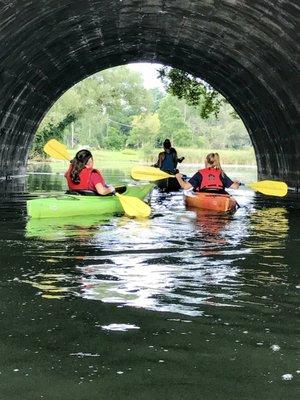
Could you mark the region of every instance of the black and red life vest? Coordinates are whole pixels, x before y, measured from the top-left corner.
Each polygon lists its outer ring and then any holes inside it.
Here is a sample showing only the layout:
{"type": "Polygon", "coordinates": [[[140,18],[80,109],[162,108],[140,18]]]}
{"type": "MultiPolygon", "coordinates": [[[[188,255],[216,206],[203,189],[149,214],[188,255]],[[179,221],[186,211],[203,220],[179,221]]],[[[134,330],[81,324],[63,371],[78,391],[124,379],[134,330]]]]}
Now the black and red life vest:
{"type": "Polygon", "coordinates": [[[221,177],[222,171],[218,169],[212,168],[206,168],[198,171],[201,174],[202,178],[201,184],[199,190],[217,190],[224,189],[224,185],[221,179],[221,177]]]}
{"type": "Polygon", "coordinates": [[[104,179],[102,175],[99,170],[84,167],[79,174],[80,183],[74,183],[71,178],[71,172],[73,167],[71,163],[68,170],[65,174],[65,178],[66,178],[69,189],[70,190],[78,191],[79,190],[92,190],[90,186],[91,176],[93,172],[94,172],[98,173],[102,180],[101,184],[105,185],[105,183],[104,179]]]}

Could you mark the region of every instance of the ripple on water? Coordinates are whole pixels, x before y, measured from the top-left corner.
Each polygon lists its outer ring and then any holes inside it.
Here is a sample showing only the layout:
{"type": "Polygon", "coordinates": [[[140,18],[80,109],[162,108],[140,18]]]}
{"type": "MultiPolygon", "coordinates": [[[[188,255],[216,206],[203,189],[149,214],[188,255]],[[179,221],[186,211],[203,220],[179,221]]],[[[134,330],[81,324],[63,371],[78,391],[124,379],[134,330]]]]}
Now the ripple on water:
{"type": "Polygon", "coordinates": [[[86,218],[85,222],[73,220],[62,222],[28,223],[14,212],[9,213],[0,231],[1,265],[1,339],[5,354],[1,364],[1,377],[13,393],[19,384],[25,394],[31,391],[45,396],[45,375],[54,388],[60,382],[72,382],[68,390],[79,384],[94,397],[101,396],[99,391],[113,388],[120,398],[125,390],[114,381],[125,383],[131,399],[136,395],[136,385],[150,397],[164,398],[166,386],[175,397],[191,397],[188,389],[210,390],[203,394],[203,398],[218,398],[222,385],[222,396],[227,399],[234,392],[236,399],[245,393],[245,398],[253,399],[258,392],[275,399],[276,395],[286,398],[292,393],[300,372],[296,367],[296,349],[295,318],[299,301],[298,259],[296,255],[299,234],[297,215],[290,216],[283,207],[264,203],[263,199],[248,198],[249,192],[240,191],[238,199],[243,207],[233,215],[222,215],[185,209],[180,194],[157,200],[155,192],[152,201],[154,218],[144,221],[111,217],[101,220],[86,218]],[[21,374],[28,376],[28,372],[34,378],[25,389],[21,374]],[[150,394],[152,386],[145,382],[145,377],[159,383],[150,394]]]}
{"type": "MultiPolygon", "coordinates": [[[[265,283],[279,285],[283,278],[270,273],[268,267],[284,268],[285,264],[274,260],[278,255],[273,252],[278,246],[272,248],[273,253],[265,263],[267,254],[261,253],[261,249],[269,249],[275,234],[263,235],[270,225],[263,224],[262,220],[270,218],[270,212],[266,210],[253,211],[248,215],[243,209],[240,215],[222,215],[214,213],[194,211],[186,212],[182,205],[176,215],[165,214],[160,218],[144,221],[129,220],[125,217],[111,219],[108,223],[104,221],[88,241],[86,249],[81,255],[72,249],[71,243],[61,249],[48,245],[42,252],[39,247],[40,257],[47,255],[46,262],[54,264],[52,274],[49,270],[27,276],[22,281],[38,289],[44,298],[60,299],[70,296],[79,296],[86,299],[147,309],[196,316],[202,316],[206,306],[239,308],[250,304],[263,305],[264,301],[252,297],[250,288],[265,283]],[[56,274],[57,269],[64,260],[78,266],[71,274],[56,274]],[[253,244],[251,233],[252,225],[264,238],[264,243],[260,238],[260,246],[253,244]],[[251,261],[254,253],[256,266],[253,268],[251,261]],[[245,273],[249,275],[245,287],[245,273]]],[[[287,233],[286,214],[281,209],[275,211],[279,218],[277,223],[281,226],[274,241],[281,242],[287,233]]],[[[170,198],[169,205],[171,210],[174,199],[170,198]]]]}
{"type": "Polygon", "coordinates": [[[152,197],[152,206],[158,217],[144,221],[129,220],[125,217],[119,218],[103,218],[99,222],[93,216],[83,223],[75,220],[62,222],[57,226],[51,221],[39,228],[40,222],[32,221],[28,233],[46,231],[45,227],[51,227],[51,232],[64,232],[65,225],[69,242],[61,241],[59,245],[49,242],[31,242],[27,250],[28,255],[34,257],[38,254],[46,267],[24,274],[20,280],[38,289],[43,297],[49,299],[62,299],[69,296],[79,296],[83,298],[160,311],[178,312],[188,315],[202,315],[204,306],[233,307],[243,307],[247,304],[263,304],[262,299],[251,298],[251,288],[266,284],[277,286],[284,281],[284,277],[271,273],[269,268],[286,269],[286,264],[280,261],[281,254],[275,254],[284,247],[284,239],[288,233],[287,213],[284,208],[255,208],[249,203],[247,208],[239,209],[235,215],[223,215],[218,213],[193,210],[186,210],[182,202],[181,194],[160,194],[155,191],[152,197]],[[72,273],[56,273],[62,264],[69,263],[74,266],[74,261],[77,269],[72,268],[72,273]],[[80,238],[75,249],[70,240],[72,236],[80,238]],[[247,273],[247,286],[244,285],[247,273]]]}
{"type": "MultiPolygon", "coordinates": [[[[125,332],[131,330],[139,330],[140,328],[140,327],[133,324],[121,324],[114,323],[107,325],[103,325],[100,327],[104,330],[109,331],[114,331],[125,332]]],[[[95,325],[98,326],[100,325],[95,325]]]]}

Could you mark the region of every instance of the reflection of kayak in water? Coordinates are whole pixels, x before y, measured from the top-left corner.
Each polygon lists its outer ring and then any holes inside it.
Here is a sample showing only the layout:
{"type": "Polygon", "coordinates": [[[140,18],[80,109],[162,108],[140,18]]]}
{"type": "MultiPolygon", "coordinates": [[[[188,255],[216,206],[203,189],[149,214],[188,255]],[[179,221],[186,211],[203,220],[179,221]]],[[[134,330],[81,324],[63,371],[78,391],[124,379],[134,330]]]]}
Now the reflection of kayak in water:
{"type": "MultiPolygon", "coordinates": [[[[200,208],[187,207],[187,211],[193,211],[195,214],[195,223],[197,230],[197,237],[201,239],[202,243],[206,243],[201,250],[201,255],[205,256],[213,254],[217,254],[221,252],[227,243],[227,236],[224,232],[229,228],[230,224],[234,221],[232,213],[220,213],[219,211],[198,209],[200,208]]],[[[237,226],[234,223],[233,226],[237,226]]]]}
{"type": "Polygon", "coordinates": [[[212,210],[222,212],[231,212],[235,210],[237,206],[236,200],[228,194],[223,194],[203,192],[193,193],[189,193],[185,192],[185,196],[184,197],[186,206],[201,209],[212,210]]]}
{"type": "MultiPolygon", "coordinates": [[[[66,194],[58,197],[40,198],[27,201],[27,207],[28,215],[32,218],[54,218],[69,217],[85,215],[117,214],[124,214],[123,208],[117,196],[90,196],[66,194]]],[[[127,187],[124,195],[132,196],[142,200],[147,196],[153,187],[153,184],[143,184],[145,185],[129,186],[127,187]]]]}
{"type": "Polygon", "coordinates": [[[99,226],[105,224],[109,219],[109,215],[92,216],[89,215],[85,216],[70,217],[54,219],[56,218],[45,218],[41,219],[31,218],[27,221],[26,228],[26,238],[37,237],[47,240],[62,240],[73,236],[82,238],[83,240],[85,237],[90,238],[93,233],[99,229],[99,226]]]}
{"type": "Polygon", "coordinates": [[[233,221],[231,214],[226,213],[220,215],[220,212],[211,210],[202,210],[195,208],[188,207],[188,210],[195,211],[196,217],[196,223],[197,227],[201,229],[201,232],[205,235],[209,236],[211,241],[211,236],[215,238],[218,242],[220,239],[219,234],[223,231],[225,227],[233,221]]]}
{"type": "Polygon", "coordinates": [[[166,179],[158,180],[156,183],[157,187],[161,190],[168,192],[173,191],[179,191],[181,188],[176,178],[168,178],[166,179]]]}

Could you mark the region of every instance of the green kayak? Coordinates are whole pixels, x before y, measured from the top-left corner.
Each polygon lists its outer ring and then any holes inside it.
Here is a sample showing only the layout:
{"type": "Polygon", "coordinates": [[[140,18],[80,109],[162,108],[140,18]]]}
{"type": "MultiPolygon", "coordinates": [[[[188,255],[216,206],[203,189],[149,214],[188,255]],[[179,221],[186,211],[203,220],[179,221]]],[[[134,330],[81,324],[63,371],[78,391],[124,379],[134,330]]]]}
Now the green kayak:
{"type": "MultiPolygon", "coordinates": [[[[58,197],[52,197],[33,199],[27,201],[27,213],[32,218],[55,218],[70,217],[86,215],[115,214],[122,214],[124,213],[118,197],[114,196],[89,196],[64,194],[58,197]]],[[[136,197],[142,200],[150,193],[154,185],[152,184],[143,184],[145,185],[127,186],[126,191],[122,194],[126,195],[136,197]]]]}

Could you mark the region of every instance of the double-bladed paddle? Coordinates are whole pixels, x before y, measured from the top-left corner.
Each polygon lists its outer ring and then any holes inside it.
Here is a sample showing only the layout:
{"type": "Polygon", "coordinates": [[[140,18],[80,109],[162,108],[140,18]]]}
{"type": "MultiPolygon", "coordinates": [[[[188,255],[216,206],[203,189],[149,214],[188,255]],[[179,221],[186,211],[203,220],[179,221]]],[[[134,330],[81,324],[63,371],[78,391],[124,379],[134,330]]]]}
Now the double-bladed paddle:
{"type": "MultiPolygon", "coordinates": [[[[124,195],[118,194],[120,193],[115,193],[119,200],[121,204],[126,215],[130,217],[139,217],[144,218],[149,217],[151,213],[151,209],[148,204],[136,197],[124,195]]],[[[45,144],[44,148],[44,152],[53,158],[58,159],[71,161],[71,157],[65,145],[59,142],[55,139],[51,139],[45,144]]]]}
{"type": "Polygon", "coordinates": [[[135,180],[142,180],[153,181],[170,178],[176,178],[175,175],[172,175],[163,171],[158,168],[147,166],[134,166],[131,171],[131,177],[135,180]]]}
{"type": "MultiPolygon", "coordinates": [[[[288,188],[286,183],[280,181],[264,180],[256,182],[244,185],[252,189],[266,195],[273,196],[283,197],[287,194],[288,188]]],[[[169,178],[176,178],[175,175],[172,175],[160,170],[160,169],[154,167],[144,166],[134,166],[131,171],[131,177],[136,180],[141,180],[154,181],[169,178]]]]}

